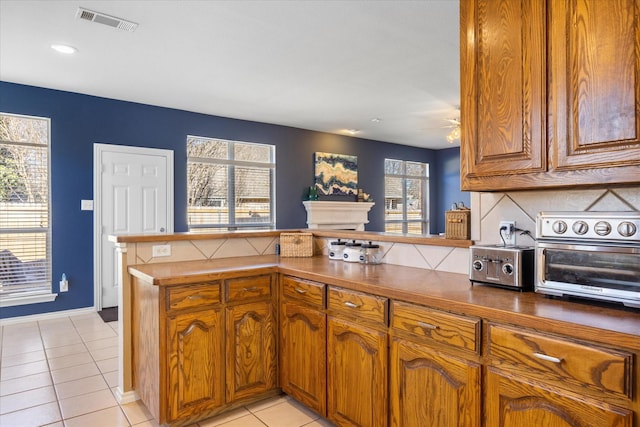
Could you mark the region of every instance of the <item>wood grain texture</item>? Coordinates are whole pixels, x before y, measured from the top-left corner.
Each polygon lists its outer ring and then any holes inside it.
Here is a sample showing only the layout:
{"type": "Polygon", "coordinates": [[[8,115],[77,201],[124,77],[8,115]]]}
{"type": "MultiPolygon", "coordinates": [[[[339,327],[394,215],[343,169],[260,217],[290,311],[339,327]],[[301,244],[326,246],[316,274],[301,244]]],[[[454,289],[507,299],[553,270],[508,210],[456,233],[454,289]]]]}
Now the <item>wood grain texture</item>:
{"type": "Polygon", "coordinates": [[[128,235],[111,235],[107,237],[110,242],[124,243],[167,242],[180,241],[243,238],[276,237],[285,232],[310,232],[315,237],[320,237],[382,241],[387,242],[408,243],[450,247],[468,247],[474,243],[469,240],[451,240],[439,235],[427,236],[421,236],[406,234],[367,231],[307,229],[281,229],[275,230],[238,231],[223,233],[188,233],[128,235]]]}
{"type": "Polygon", "coordinates": [[[182,314],[169,318],[167,323],[168,345],[167,354],[168,384],[168,420],[175,420],[191,416],[222,405],[224,401],[223,387],[224,359],[222,353],[223,327],[221,309],[200,311],[182,314]]]}
{"type": "Polygon", "coordinates": [[[167,306],[166,310],[178,310],[201,307],[207,305],[221,303],[221,286],[219,282],[211,282],[207,283],[195,284],[170,288],[167,289],[167,306]]]}
{"type": "Polygon", "coordinates": [[[490,368],[487,374],[486,399],[486,413],[487,425],[498,427],[542,426],[550,427],[633,427],[633,413],[629,410],[604,403],[598,400],[587,398],[577,394],[546,387],[544,384],[522,378],[516,378],[490,368]]]}
{"type": "Polygon", "coordinates": [[[275,280],[273,274],[268,275],[255,276],[230,279],[225,281],[226,288],[227,302],[234,303],[234,302],[251,300],[269,297],[273,294],[272,287],[275,280]]]}
{"type": "Polygon", "coordinates": [[[327,408],[327,417],[340,426],[385,427],[388,421],[387,384],[387,332],[362,326],[354,322],[344,321],[335,317],[328,317],[327,348],[328,365],[327,382],[328,395],[327,408]]]}
{"type": "Polygon", "coordinates": [[[326,314],[321,309],[314,309],[296,302],[286,300],[281,304],[280,349],[280,363],[281,385],[283,391],[323,416],[326,416],[326,384],[327,370],[326,366],[327,352],[327,325],[326,314]]]}
{"type": "Polygon", "coordinates": [[[161,338],[158,332],[160,328],[160,301],[161,289],[134,278],[132,282],[132,324],[131,328],[132,344],[132,354],[133,386],[150,413],[161,422],[166,421],[166,405],[161,397],[163,388],[166,384],[166,378],[162,373],[161,363],[164,359],[161,355],[161,338]]]}
{"type": "Polygon", "coordinates": [[[550,12],[551,20],[550,55],[552,114],[554,122],[550,143],[552,159],[552,168],[557,170],[584,169],[612,166],[640,165],[640,142],[638,131],[640,124],[640,84],[638,80],[640,27],[638,17],[640,2],[633,0],[611,0],[604,2],[596,0],[566,1],[552,1],[550,12]]]}
{"type": "Polygon", "coordinates": [[[383,297],[365,293],[357,292],[347,289],[331,286],[328,288],[327,305],[330,312],[337,313],[343,316],[355,317],[362,321],[369,321],[385,327],[388,323],[388,299],[383,297]]]}
{"type": "Polygon", "coordinates": [[[479,352],[481,339],[481,319],[466,317],[431,309],[426,307],[394,301],[392,305],[392,319],[391,324],[394,330],[409,333],[416,338],[430,340],[450,346],[475,352],[479,352]]]}
{"type": "Polygon", "coordinates": [[[632,377],[634,370],[632,353],[597,347],[591,343],[587,344],[576,342],[568,338],[540,334],[531,331],[490,324],[488,334],[488,353],[497,364],[503,362],[524,370],[531,375],[538,374],[546,380],[572,383],[584,390],[591,390],[631,398],[633,382],[632,377]],[[549,356],[558,360],[553,360],[549,356]]]}
{"type": "Polygon", "coordinates": [[[640,0],[560,0],[556,1],[462,0],[461,5],[461,182],[463,190],[493,191],[621,185],[636,185],[640,180],[640,81],[640,0]]]}
{"type": "Polygon", "coordinates": [[[236,400],[273,389],[277,386],[277,341],[273,302],[269,300],[237,305],[226,308],[226,402],[230,403],[236,400]]]}
{"type": "Polygon", "coordinates": [[[275,264],[273,270],[305,280],[318,282],[401,301],[414,303],[460,314],[516,324],[535,329],[544,324],[545,330],[555,333],[572,335],[578,339],[592,340],[614,346],[640,349],[640,312],[552,299],[532,292],[516,292],[485,286],[472,286],[467,275],[386,264],[363,266],[359,264],[337,263],[324,257],[278,259],[275,255],[227,259],[223,265],[214,266],[208,262],[180,263],[133,266],[131,270],[144,268],[146,272],[159,273],[158,279],[164,279],[166,273],[177,269],[183,278],[177,284],[188,283],[203,274],[225,277],[226,271],[232,277],[237,277],[241,274],[248,275],[253,271],[249,266],[252,258],[258,266],[268,262],[275,264]],[[190,268],[195,269],[192,276],[190,268]]]}
{"type": "Polygon", "coordinates": [[[489,176],[519,174],[546,170],[546,119],[545,2],[540,0],[522,2],[507,0],[462,0],[461,5],[461,81],[462,105],[461,174],[463,190],[470,189],[468,178],[489,176]]]}
{"type": "Polygon", "coordinates": [[[281,276],[282,295],[288,299],[301,302],[320,308],[324,308],[326,299],[325,284],[321,283],[304,280],[289,276],[281,276]]]}
{"type": "Polygon", "coordinates": [[[447,427],[478,427],[482,424],[481,409],[482,405],[481,394],[481,368],[479,364],[453,355],[432,350],[428,346],[413,343],[403,339],[394,338],[391,343],[390,366],[390,426],[397,427],[430,426],[447,427]]]}

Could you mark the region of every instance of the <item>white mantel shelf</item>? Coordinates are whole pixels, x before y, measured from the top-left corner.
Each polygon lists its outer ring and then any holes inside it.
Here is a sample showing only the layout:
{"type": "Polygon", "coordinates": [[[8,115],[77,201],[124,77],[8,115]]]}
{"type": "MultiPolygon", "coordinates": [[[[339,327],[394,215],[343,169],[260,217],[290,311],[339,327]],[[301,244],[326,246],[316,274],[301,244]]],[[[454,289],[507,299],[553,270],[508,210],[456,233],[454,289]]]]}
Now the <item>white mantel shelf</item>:
{"type": "Polygon", "coordinates": [[[352,202],[330,201],[304,201],[303,204],[307,212],[307,224],[309,229],[326,229],[349,230],[364,231],[365,224],[369,223],[368,217],[368,213],[375,204],[374,202],[352,202]]]}

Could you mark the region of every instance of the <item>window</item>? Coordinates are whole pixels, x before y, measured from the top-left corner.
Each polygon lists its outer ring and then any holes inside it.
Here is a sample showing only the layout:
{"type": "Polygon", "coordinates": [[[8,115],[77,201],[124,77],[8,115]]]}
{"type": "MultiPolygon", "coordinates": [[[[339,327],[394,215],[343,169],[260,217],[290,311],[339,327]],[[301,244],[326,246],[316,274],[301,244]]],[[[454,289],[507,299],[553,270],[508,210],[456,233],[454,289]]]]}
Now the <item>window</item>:
{"type": "Polygon", "coordinates": [[[429,174],[429,164],[423,163],[389,159],[385,159],[385,232],[428,235],[428,211],[427,207],[429,174]]]}
{"type": "Polygon", "coordinates": [[[51,248],[50,203],[49,191],[50,185],[49,163],[50,143],[50,120],[45,118],[21,116],[0,113],[0,306],[15,305],[54,300],[51,287],[51,248]]]}
{"type": "Polygon", "coordinates": [[[205,232],[245,229],[275,229],[274,191],[275,187],[275,147],[270,145],[188,136],[187,144],[188,168],[187,172],[188,198],[188,223],[190,231],[205,232]]]}

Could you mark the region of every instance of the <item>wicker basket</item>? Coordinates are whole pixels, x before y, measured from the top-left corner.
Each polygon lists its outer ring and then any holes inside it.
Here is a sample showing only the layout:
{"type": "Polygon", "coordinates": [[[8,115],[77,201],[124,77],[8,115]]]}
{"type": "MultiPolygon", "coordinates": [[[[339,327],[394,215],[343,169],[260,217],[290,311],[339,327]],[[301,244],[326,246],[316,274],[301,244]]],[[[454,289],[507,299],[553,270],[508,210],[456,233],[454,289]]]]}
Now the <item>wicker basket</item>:
{"type": "Polygon", "coordinates": [[[453,210],[451,211],[446,211],[445,214],[446,221],[445,228],[445,238],[450,239],[469,240],[471,235],[470,216],[470,210],[453,210]]]}
{"type": "Polygon", "coordinates": [[[280,257],[313,257],[313,237],[312,233],[280,233],[280,257]]]}

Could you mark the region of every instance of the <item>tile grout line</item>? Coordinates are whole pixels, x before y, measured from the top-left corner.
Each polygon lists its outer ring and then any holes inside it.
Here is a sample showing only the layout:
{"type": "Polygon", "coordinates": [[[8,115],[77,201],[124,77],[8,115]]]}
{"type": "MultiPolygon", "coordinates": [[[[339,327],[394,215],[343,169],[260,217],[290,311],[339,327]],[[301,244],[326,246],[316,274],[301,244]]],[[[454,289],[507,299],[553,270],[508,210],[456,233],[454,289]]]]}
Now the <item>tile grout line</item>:
{"type": "Polygon", "coordinates": [[[58,410],[58,412],[60,419],[53,422],[61,422],[64,426],[64,418],[60,401],[57,390],[55,386],[54,379],[52,373],[51,365],[50,364],[48,355],[46,351],[45,344],[42,334],[42,330],[41,328],[40,321],[37,321],[38,335],[40,339],[46,362],[48,368],[48,372],[51,383],[51,386],[56,399],[56,403],[58,410]]]}

